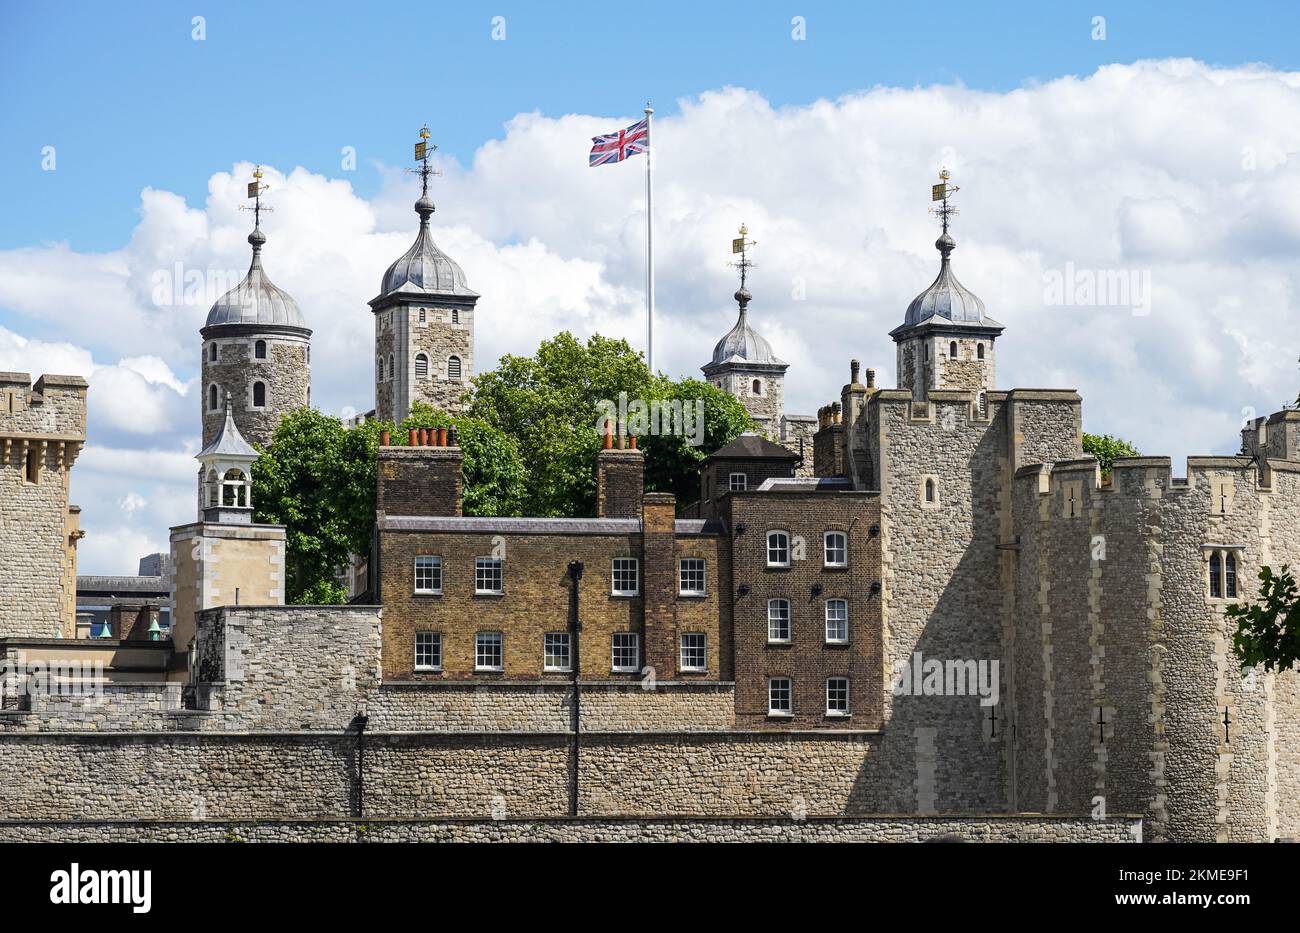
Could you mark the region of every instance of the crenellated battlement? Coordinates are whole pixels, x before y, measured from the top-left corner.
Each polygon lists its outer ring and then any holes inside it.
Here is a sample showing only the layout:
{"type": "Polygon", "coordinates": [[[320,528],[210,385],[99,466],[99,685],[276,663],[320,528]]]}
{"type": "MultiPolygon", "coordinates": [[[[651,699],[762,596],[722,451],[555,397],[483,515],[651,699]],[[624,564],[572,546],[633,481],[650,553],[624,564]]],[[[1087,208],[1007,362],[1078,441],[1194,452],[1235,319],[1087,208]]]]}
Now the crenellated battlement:
{"type": "Polygon", "coordinates": [[[80,376],[45,374],[33,384],[29,373],[0,372],[0,437],[8,441],[40,441],[74,444],[84,443],[86,435],[86,401],[88,382],[80,376]]]}

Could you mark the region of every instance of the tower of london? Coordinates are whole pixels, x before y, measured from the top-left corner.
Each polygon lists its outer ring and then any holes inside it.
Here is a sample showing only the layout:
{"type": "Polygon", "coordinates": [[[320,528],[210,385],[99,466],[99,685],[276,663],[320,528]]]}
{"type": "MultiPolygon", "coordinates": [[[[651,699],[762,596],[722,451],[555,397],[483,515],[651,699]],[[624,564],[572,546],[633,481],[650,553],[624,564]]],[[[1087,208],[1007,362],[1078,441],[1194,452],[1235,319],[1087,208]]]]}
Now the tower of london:
{"type": "MultiPolygon", "coordinates": [[[[646,489],[646,452],[617,430],[593,459],[597,514],[570,518],[465,515],[465,456],[453,431],[420,428],[380,438],[369,586],[346,606],[285,605],[285,528],[256,522],[252,470],[285,414],[310,404],[309,330],[295,301],[266,278],[258,221],[248,277],[212,307],[203,330],[199,515],[171,529],[170,638],[160,640],[120,617],[102,638],[76,638],[67,600],[78,534],[66,480],[85,436],[87,386],[73,377],[0,374],[3,512],[0,643],[8,660],[101,664],[100,690],[90,698],[9,685],[0,714],[3,838],[357,838],[362,820],[380,820],[374,838],[648,838],[921,839],[952,833],[966,838],[1123,841],[1266,841],[1300,836],[1300,685],[1295,674],[1239,670],[1225,608],[1246,599],[1261,567],[1300,563],[1300,414],[1287,410],[1247,424],[1238,456],[1192,457],[1178,476],[1166,457],[1119,458],[1108,476],[1082,449],[1082,398],[1071,388],[999,388],[994,347],[1015,354],[1015,339],[956,275],[948,213],[942,210],[938,276],[906,305],[916,283],[898,283],[897,385],[886,389],[857,359],[824,361],[849,379],[813,419],[784,413],[785,379],[820,376],[792,371],[749,319],[752,295],[742,277],[736,325],[719,340],[703,374],[743,403],[755,425],[703,460],[697,502],[646,489]]],[[[457,414],[473,375],[476,301],[465,271],[433,243],[426,159],[415,243],[383,273],[374,314],[375,414],[397,424],[420,402],[457,414]]]]}

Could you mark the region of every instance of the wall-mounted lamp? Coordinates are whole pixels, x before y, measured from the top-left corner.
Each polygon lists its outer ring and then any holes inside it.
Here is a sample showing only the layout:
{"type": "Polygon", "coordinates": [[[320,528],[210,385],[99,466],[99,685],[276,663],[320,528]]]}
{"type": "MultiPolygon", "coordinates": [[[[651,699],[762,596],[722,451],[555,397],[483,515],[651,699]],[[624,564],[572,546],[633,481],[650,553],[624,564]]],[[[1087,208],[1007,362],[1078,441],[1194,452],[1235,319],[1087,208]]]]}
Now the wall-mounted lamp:
{"type": "Polygon", "coordinates": [[[881,585],[879,581],[873,581],[870,587],[870,592],[874,595],[878,595],[881,591],[881,585]]]}
{"type": "Polygon", "coordinates": [[[742,535],[746,530],[746,524],[743,522],[738,522],[735,526],[735,532],[736,536],[742,535]]]}
{"type": "Polygon", "coordinates": [[[823,591],[823,585],[819,582],[817,582],[812,585],[811,590],[813,596],[819,596],[823,591]]]}
{"type": "Polygon", "coordinates": [[[869,530],[869,535],[872,537],[877,537],[880,532],[880,528],[878,524],[873,524],[869,530]]]}
{"type": "Polygon", "coordinates": [[[737,589],[738,595],[742,597],[748,595],[750,591],[749,585],[745,584],[740,584],[737,589]]]}

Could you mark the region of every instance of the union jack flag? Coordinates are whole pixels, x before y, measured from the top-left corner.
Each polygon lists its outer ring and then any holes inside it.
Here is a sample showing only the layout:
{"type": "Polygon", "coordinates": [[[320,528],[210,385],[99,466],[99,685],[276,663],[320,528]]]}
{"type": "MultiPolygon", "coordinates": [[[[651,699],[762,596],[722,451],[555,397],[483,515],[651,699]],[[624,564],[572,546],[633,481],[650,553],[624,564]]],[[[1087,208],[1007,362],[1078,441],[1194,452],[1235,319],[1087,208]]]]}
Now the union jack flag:
{"type": "Polygon", "coordinates": [[[647,152],[649,147],[649,116],[641,121],[615,133],[593,137],[593,145],[589,155],[589,167],[621,161],[635,154],[647,152]]]}

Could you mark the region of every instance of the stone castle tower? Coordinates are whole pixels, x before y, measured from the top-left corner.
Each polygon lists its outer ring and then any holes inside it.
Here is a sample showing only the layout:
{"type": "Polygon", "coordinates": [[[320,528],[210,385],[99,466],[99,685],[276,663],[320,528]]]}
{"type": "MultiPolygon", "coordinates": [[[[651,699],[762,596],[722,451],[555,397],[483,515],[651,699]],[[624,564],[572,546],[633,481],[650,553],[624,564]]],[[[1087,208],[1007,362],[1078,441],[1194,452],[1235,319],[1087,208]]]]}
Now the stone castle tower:
{"type": "Polygon", "coordinates": [[[716,344],[710,361],[700,368],[709,383],[729,393],[743,404],[759,431],[802,457],[796,471],[800,475],[812,475],[811,441],[816,430],[816,418],[806,415],[789,415],[785,413],[784,380],[789,364],[776,357],[770,343],[749,325],[748,306],[753,297],[747,287],[747,272],[752,265],[747,256],[753,241],[747,239],[747,227],[741,225],[738,238],[733,239],[733,252],[741,257],[732,264],[740,271],[740,286],[733,296],[740,307],[736,324],[716,344]]]}
{"type": "Polygon", "coordinates": [[[911,390],[916,401],[925,401],[931,389],[985,392],[995,387],[994,341],[1003,331],[1002,325],[986,315],[984,303],[958,281],[951,268],[950,255],[956,244],[948,232],[949,218],[954,211],[948,204],[949,196],[958,189],[947,187],[947,171],[941,173],[941,184],[935,187],[935,196],[942,200],[942,206],[934,211],[942,219],[942,232],[935,244],[942,257],[940,271],[933,283],[908,305],[904,323],[889,333],[896,344],[896,369],[899,388],[911,390]]]}
{"type": "MultiPolygon", "coordinates": [[[[252,263],[243,281],[213,304],[202,331],[202,395],[203,447],[210,445],[225,424],[226,398],[231,398],[234,421],[245,439],[266,448],[283,415],[310,404],[310,331],[294,298],[271,282],[263,269],[260,253],[266,240],[258,222],[248,239],[252,249],[252,263]]],[[[257,209],[260,216],[260,196],[257,209]]]]}
{"type": "MultiPolygon", "coordinates": [[[[420,218],[419,232],[412,246],[388,268],[383,278],[379,296],[369,302],[375,321],[375,413],[378,418],[400,424],[417,401],[446,412],[458,413],[473,376],[474,311],[479,295],[468,287],[463,269],[437,247],[429,230],[429,219],[436,209],[428,194],[428,178],[432,173],[424,147],[429,144],[421,143],[416,149],[421,155],[422,194],[413,207],[420,218]]],[[[427,127],[420,133],[427,140],[427,127]]]]}

